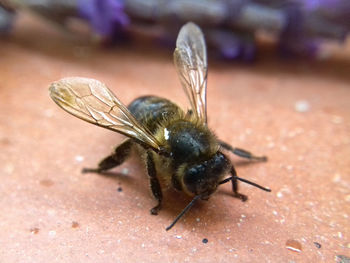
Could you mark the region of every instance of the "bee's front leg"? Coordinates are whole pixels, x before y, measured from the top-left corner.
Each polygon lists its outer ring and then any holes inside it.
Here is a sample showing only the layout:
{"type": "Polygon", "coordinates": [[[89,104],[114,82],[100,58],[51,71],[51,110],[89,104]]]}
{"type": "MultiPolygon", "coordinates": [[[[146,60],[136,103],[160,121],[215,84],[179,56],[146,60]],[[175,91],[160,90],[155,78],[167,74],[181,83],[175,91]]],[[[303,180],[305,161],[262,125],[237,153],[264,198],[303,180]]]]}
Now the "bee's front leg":
{"type": "Polygon", "coordinates": [[[127,159],[130,154],[131,149],[133,143],[131,139],[126,139],[123,143],[116,147],[116,148],[113,153],[102,160],[99,163],[97,168],[84,168],[81,172],[86,173],[92,172],[99,173],[106,171],[115,167],[121,164],[127,159]]]}
{"type": "Polygon", "coordinates": [[[237,174],[234,167],[232,165],[231,171],[230,171],[232,175],[231,179],[232,185],[232,190],[234,194],[234,197],[241,199],[243,202],[247,201],[248,197],[246,195],[238,193],[238,185],[237,174]]]}
{"type": "Polygon", "coordinates": [[[161,208],[162,198],[163,198],[161,188],[159,181],[157,177],[155,165],[152,153],[151,151],[147,151],[146,164],[148,175],[149,175],[150,183],[151,190],[153,195],[158,202],[158,204],[149,211],[153,215],[157,215],[158,213],[161,208]]]}
{"type": "Polygon", "coordinates": [[[234,147],[233,147],[227,143],[222,141],[220,141],[220,146],[226,150],[231,152],[236,155],[250,160],[259,161],[267,161],[267,157],[265,156],[256,156],[254,155],[250,152],[246,150],[234,147]]]}

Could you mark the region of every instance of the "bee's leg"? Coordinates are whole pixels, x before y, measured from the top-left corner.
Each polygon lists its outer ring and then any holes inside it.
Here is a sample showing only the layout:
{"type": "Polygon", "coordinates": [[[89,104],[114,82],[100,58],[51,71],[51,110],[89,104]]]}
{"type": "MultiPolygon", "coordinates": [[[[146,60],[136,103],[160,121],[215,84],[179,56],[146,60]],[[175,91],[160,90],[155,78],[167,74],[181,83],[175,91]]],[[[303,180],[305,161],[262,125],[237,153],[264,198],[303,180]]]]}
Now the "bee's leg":
{"type": "Polygon", "coordinates": [[[232,190],[234,194],[234,197],[241,199],[244,203],[244,201],[247,201],[248,197],[246,195],[238,193],[238,185],[237,174],[235,169],[232,165],[231,171],[230,171],[232,175],[231,179],[232,185],[232,190]]]}
{"type": "Polygon", "coordinates": [[[102,160],[99,163],[97,168],[85,168],[81,171],[84,173],[94,172],[99,173],[106,171],[117,166],[121,164],[126,160],[130,153],[132,146],[133,143],[131,139],[126,139],[123,143],[116,147],[116,148],[113,153],[102,160]]]}
{"type": "Polygon", "coordinates": [[[267,157],[265,156],[256,156],[254,155],[250,152],[243,149],[237,148],[230,145],[222,141],[220,141],[220,146],[224,148],[224,149],[233,153],[234,154],[243,158],[246,158],[250,160],[261,161],[267,161],[267,157]]]}
{"type": "Polygon", "coordinates": [[[147,155],[146,164],[148,175],[149,175],[150,183],[151,190],[153,195],[158,202],[158,204],[149,211],[153,215],[157,215],[159,210],[161,209],[162,195],[161,187],[159,181],[157,177],[155,165],[153,157],[151,151],[147,151],[147,155]]]}

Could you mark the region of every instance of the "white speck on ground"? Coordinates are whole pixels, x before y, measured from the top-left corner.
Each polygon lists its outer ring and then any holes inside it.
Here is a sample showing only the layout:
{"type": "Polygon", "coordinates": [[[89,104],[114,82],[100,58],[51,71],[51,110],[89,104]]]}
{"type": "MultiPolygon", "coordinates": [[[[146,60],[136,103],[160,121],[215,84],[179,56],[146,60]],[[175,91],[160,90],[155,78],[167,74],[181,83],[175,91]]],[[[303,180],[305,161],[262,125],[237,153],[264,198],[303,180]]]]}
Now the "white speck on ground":
{"type": "Polygon", "coordinates": [[[343,122],[343,118],[340,116],[335,115],[331,117],[333,118],[331,119],[332,123],[337,124],[341,124],[343,122]]]}
{"type": "Polygon", "coordinates": [[[56,235],[56,231],[52,230],[50,231],[49,231],[48,235],[50,236],[48,237],[54,238],[56,235]]]}
{"type": "Polygon", "coordinates": [[[84,160],[84,156],[78,155],[76,157],[75,155],[75,160],[78,162],[82,162],[84,160]]]}
{"type": "Polygon", "coordinates": [[[302,112],[300,113],[308,112],[310,109],[310,103],[308,101],[304,100],[298,100],[300,101],[296,101],[294,107],[297,112],[302,112]]]}

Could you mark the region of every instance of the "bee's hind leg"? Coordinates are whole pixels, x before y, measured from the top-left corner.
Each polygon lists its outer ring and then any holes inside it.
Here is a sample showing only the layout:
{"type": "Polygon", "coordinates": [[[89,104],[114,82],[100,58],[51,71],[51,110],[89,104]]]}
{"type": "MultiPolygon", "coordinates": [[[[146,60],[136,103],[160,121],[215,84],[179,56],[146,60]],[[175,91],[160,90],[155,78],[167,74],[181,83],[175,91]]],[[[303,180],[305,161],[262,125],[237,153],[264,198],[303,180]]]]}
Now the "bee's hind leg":
{"type": "Polygon", "coordinates": [[[231,152],[236,155],[250,160],[259,161],[267,161],[267,157],[265,156],[256,156],[254,155],[250,152],[246,150],[234,147],[233,147],[225,142],[221,141],[220,142],[220,146],[226,150],[231,152]]]}
{"type": "Polygon", "coordinates": [[[97,168],[85,168],[81,171],[84,173],[88,173],[92,172],[99,173],[106,171],[120,165],[121,164],[127,159],[130,154],[133,143],[131,139],[126,139],[123,143],[116,147],[116,148],[113,153],[102,160],[99,163],[97,168]]]}
{"type": "Polygon", "coordinates": [[[153,215],[157,215],[160,209],[161,209],[162,197],[163,199],[161,188],[159,181],[157,177],[155,165],[153,157],[151,151],[147,151],[146,164],[148,175],[149,175],[150,183],[151,190],[153,195],[158,202],[158,204],[149,211],[153,215]]]}

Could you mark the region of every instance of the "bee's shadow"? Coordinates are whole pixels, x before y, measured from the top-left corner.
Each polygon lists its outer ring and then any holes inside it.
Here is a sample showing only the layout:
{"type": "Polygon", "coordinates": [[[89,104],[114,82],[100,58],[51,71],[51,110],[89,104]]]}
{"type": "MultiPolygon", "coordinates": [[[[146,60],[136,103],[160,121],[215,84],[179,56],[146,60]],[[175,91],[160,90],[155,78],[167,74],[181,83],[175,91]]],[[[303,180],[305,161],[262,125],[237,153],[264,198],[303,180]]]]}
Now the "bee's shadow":
{"type": "Polygon", "coordinates": [[[123,184],[130,185],[136,180],[131,174],[127,174],[122,172],[114,171],[106,171],[102,172],[90,171],[86,171],[83,169],[82,173],[85,175],[99,176],[103,178],[107,178],[111,179],[115,181],[119,184],[123,184]]]}
{"type": "MultiPolygon", "coordinates": [[[[163,189],[163,204],[162,208],[159,212],[158,216],[156,217],[152,216],[151,220],[152,219],[157,220],[157,217],[164,217],[169,221],[169,225],[176,217],[186,206],[192,199],[192,198],[172,188],[167,189],[163,189]]],[[[117,171],[95,172],[89,171],[91,172],[84,172],[84,174],[104,177],[105,178],[109,178],[113,180],[119,185],[121,184],[125,186],[131,187],[140,192],[141,195],[144,195],[144,198],[148,198],[152,199],[152,204],[156,205],[156,199],[153,200],[151,195],[147,194],[146,189],[139,189],[141,184],[145,185],[143,181],[146,178],[135,178],[131,173],[127,174],[117,171]],[[139,179],[143,182],[134,182],[139,179]]],[[[211,200],[207,201],[198,200],[194,205],[184,216],[177,224],[182,224],[190,229],[194,227],[198,224],[196,220],[199,218],[203,218],[203,212],[209,209],[213,209],[214,208],[209,208],[211,200]]],[[[215,218],[217,217],[224,216],[224,212],[217,211],[215,214],[215,218]]],[[[149,210],[153,207],[145,207],[145,213],[149,214],[149,210]]],[[[219,224],[219,220],[209,219],[218,222],[219,224]]]]}
{"type": "Polygon", "coordinates": [[[263,163],[264,162],[259,161],[239,159],[240,160],[234,160],[233,163],[235,167],[242,167],[256,165],[263,163]]]}
{"type": "MultiPolygon", "coordinates": [[[[209,228],[222,225],[223,221],[232,223],[235,228],[239,220],[242,213],[239,208],[232,210],[229,216],[226,209],[221,208],[226,206],[221,203],[228,198],[222,196],[222,190],[218,190],[216,194],[212,196],[209,200],[198,200],[190,209],[174,226],[169,232],[171,232],[179,226],[188,230],[201,229],[207,225],[210,224],[209,228]]],[[[167,218],[169,227],[174,220],[192,200],[191,198],[179,193],[170,188],[166,195],[166,198],[163,209],[158,214],[167,218]]],[[[231,198],[233,203],[235,203],[238,207],[242,202],[232,196],[232,192],[224,192],[229,199],[231,198]]]]}
{"type": "Polygon", "coordinates": [[[117,180],[121,179],[125,180],[132,179],[129,175],[119,172],[108,171],[102,172],[87,172],[83,171],[84,174],[95,174],[103,177],[110,178],[117,180]]]}
{"type": "MultiPolygon", "coordinates": [[[[225,210],[219,209],[212,204],[214,203],[219,205],[223,198],[226,199],[227,197],[232,198],[232,202],[236,202],[237,205],[244,204],[239,199],[235,198],[231,189],[225,189],[220,187],[214,196],[207,201],[198,200],[176,225],[180,224],[191,229],[198,226],[200,217],[207,222],[211,221],[211,224],[222,224],[220,218],[224,218],[227,216],[225,210]]],[[[165,216],[169,221],[169,225],[187,205],[191,202],[192,198],[179,191],[170,188],[168,189],[163,189],[163,207],[158,216],[165,216]]],[[[146,198],[152,199],[152,196],[148,194],[144,189],[140,189],[141,184],[148,188],[147,177],[136,178],[130,173],[126,173],[110,170],[111,171],[99,172],[94,171],[84,172],[84,174],[98,176],[111,179],[118,183],[115,185],[127,185],[137,191],[146,198]],[[136,181],[140,179],[140,183],[136,181]]],[[[239,159],[234,161],[236,167],[240,167],[250,165],[255,165],[260,162],[239,159]]],[[[149,214],[149,210],[153,207],[145,207],[145,213],[149,214]]],[[[235,221],[235,213],[232,213],[233,221],[235,221]]],[[[154,200],[154,204],[156,204],[156,200],[154,200]]],[[[239,220],[239,216],[237,216],[237,220],[239,220]]],[[[155,221],[158,217],[154,217],[155,221]]]]}

